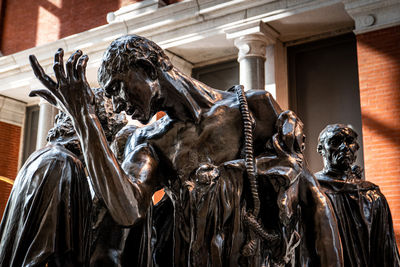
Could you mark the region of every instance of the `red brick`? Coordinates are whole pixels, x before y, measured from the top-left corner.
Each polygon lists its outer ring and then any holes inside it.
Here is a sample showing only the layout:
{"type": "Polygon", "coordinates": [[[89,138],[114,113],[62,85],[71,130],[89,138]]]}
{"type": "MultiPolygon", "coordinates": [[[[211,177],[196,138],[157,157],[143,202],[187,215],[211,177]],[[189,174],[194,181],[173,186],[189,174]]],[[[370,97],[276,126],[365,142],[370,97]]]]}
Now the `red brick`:
{"type": "MultiPolygon", "coordinates": [[[[17,174],[18,168],[19,150],[21,130],[21,127],[2,122],[0,122],[0,175],[10,179],[14,180],[17,174]]],[[[0,178],[0,218],[1,218],[11,189],[11,185],[5,182],[0,178]]]]}
{"type": "Polygon", "coordinates": [[[67,1],[55,0],[6,0],[6,6],[3,33],[1,40],[1,50],[3,54],[7,55],[42,44],[54,41],[61,38],[78,33],[106,24],[106,19],[107,13],[118,10],[122,5],[126,5],[137,2],[137,0],[104,0],[100,1],[94,0],[71,0],[67,1]],[[37,37],[38,27],[40,27],[40,38],[37,37]],[[39,10],[44,10],[39,18],[39,10]]]}
{"type": "MultiPolygon", "coordinates": [[[[143,0],[70,0],[66,1],[58,0],[4,0],[6,4],[4,22],[2,36],[0,36],[0,49],[3,54],[7,55],[46,43],[50,42],[103,25],[107,24],[106,19],[107,14],[117,10],[123,6],[142,1],[143,0]],[[40,29],[40,37],[38,35],[40,29]]],[[[172,4],[183,0],[169,0],[165,3],[172,4]]]]}
{"type": "Polygon", "coordinates": [[[366,179],[378,184],[387,198],[393,214],[394,226],[397,240],[400,241],[400,172],[399,164],[400,160],[400,73],[400,51],[398,48],[400,41],[400,26],[389,28],[363,34],[357,36],[357,49],[360,90],[361,111],[362,115],[365,171],[366,179]]]}

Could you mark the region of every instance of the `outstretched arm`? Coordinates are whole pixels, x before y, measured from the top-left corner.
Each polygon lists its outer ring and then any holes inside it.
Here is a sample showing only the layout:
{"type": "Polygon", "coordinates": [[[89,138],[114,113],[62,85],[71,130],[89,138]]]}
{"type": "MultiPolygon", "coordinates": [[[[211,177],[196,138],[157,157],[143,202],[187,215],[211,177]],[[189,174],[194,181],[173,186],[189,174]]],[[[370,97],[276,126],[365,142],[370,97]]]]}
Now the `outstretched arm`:
{"type": "Polygon", "coordinates": [[[133,179],[128,176],[119,165],[114,155],[110,150],[98,119],[95,113],[93,93],[86,80],[85,71],[88,57],[78,50],[68,60],[64,72],[63,55],[63,50],[59,49],[56,54],[53,69],[58,82],[53,81],[44,71],[34,56],[30,56],[31,65],[37,78],[45,85],[47,89],[32,91],[31,96],[37,95],[42,97],[52,104],[57,106],[71,117],[76,131],[80,139],[81,145],[89,175],[92,181],[95,192],[103,200],[114,220],[121,225],[130,226],[145,215],[153,194],[158,188],[158,184],[155,179],[161,176],[156,175],[158,167],[158,160],[157,156],[150,146],[140,146],[132,152],[130,159],[135,161],[131,168],[133,179]]]}

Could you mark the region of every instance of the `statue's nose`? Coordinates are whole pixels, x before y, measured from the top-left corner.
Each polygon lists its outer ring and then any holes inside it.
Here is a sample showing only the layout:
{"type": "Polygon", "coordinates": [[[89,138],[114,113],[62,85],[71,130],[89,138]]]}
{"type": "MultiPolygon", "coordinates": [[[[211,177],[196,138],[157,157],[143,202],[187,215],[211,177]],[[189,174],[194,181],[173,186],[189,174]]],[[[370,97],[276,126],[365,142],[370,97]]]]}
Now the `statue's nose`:
{"type": "Polygon", "coordinates": [[[113,108],[116,113],[120,113],[120,112],[125,110],[126,108],[126,104],[122,99],[117,96],[113,96],[112,98],[113,108]]]}
{"type": "Polygon", "coordinates": [[[344,142],[339,146],[339,150],[343,152],[345,152],[349,151],[349,148],[346,142],[344,142]]]}

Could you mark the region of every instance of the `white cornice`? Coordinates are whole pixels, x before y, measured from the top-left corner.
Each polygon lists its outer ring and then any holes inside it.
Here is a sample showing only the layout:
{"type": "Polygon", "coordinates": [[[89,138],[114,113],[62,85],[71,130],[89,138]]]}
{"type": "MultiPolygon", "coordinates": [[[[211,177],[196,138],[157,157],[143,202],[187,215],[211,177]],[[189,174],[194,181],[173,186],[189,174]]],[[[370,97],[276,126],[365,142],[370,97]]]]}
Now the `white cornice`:
{"type": "MultiPolygon", "coordinates": [[[[66,57],[70,55],[75,49],[82,49],[90,58],[87,69],[89,82],[96,86],[96,74],[103,52],[110,42],[116,38],[125,34],[135,33],[151,39],[158,43],[163,49],[178,48],[182,45],[206,39],[213,36],[220,35],[225,36],[225,31],[249,23],[260,21],[264,23],[298,13],[337,3],[339,0],[235,0],[228,1],[216,0],[189,0],[160,8],[154,9],[129,17],[127,11],[114,22],[40,46],[22,51],[8,56],[0,57],[0,94],[15,98],[28,103],[36,101],[27,97],[29,90],[42,87],[34,77],[28,61],[29,54],[35,54],[47,73],[52,73],[53,53],[60,47],[64,48],[66,57]]],[[[114,12],[118,15],[118,11],[114,12]]]]}
{"type": "Polygon", "coordinates": [[[249,23],[244,23],[235,27],[233,27],[225,31],[227,39],[234,39],[242,37],[251,34],[258,34],[262,35],[266,38],[268,43],[275,43],[276,39],[278,38],[279,34],[276,30],[264,23],[260,21],[253,21],[249,23]]]}
{"type": "Polygon", "coordinates": [[[349,14],[355,21],[355,28],[354,33],[359,34],[364,33],[381,29],[393,26],[400,25],[400,0],[343,0],[346,10],[349,14]]]}
{"type": "Polygon", "coordinates": [[[0,121],[3,122],[15,125],[21,127],[22,127],[24,121],[26,104],[22,102],[6,97],[0,95],[0,121]]]}
{"type": "Polygon", "coordinates": [[[132,19],[133,18],[140,15],[144,15],[148,13],[153,12],[159,8],[165,6],[165,2],[158,0],[145,0],[133,4],[122,7],[118,10],[114,12],[109,12],[107,15],[107,22],[110,23],[115,22],[132,19]]]}

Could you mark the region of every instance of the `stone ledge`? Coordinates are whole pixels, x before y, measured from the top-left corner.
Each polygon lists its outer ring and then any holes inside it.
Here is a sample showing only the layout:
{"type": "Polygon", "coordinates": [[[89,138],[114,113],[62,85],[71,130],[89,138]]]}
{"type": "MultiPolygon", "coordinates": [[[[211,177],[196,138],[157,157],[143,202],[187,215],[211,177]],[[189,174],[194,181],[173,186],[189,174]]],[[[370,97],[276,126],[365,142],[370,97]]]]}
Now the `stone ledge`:
{"type": "MultiPolygon", "coordinates": [[[[339,2],[338,0],[254,0],[250,1],[238,0],[225,1],[197,0],[190,0],[152,10],[129,17],[121,15],[121,20],[61,39],[57,41],[33,48],[0,58],[0,93],[29,103],[36,100],[26,97],[31,88],[43,87],[35,80],[28,61],[28,54],[35,54],[47,73],[53,73],[52,69],[53,53],[60,47],[64,48],[66,58],[76,49],[82,49],[90,58],[87,69],[88,80],[93,86],[97,85],[96,71],[104,50],[112,40],[125,34],[133,33],[142,35],[155,41],[164,49],[175,48],[174,54],[182,46],[217,36],[225,36],[225,31],[249,23],[262,22],[266,23],[296,14],[317,9],[324,6],[328,6],[339,2]]],[[[154,0],[148,0],[146,8],[158,3],[154,0]]],[[[123,14],[130,14],[125,10],[123,14]]],[[[179,57],[185,57],[181,53],[179,57]]]]}
{"type": "Polygon", "coordinates": [[[25,114],[26,104],[22,102],[6,97],[0,95],[0,121],[3,122],[22,127],[24,122],[25,114]]]}
{"type": "Polygon", "coordinates": [[[393,26],[400,25],[400,2],[397,0],[370,0],[366,1],[358,0],[343,0],[346,10],[349,14],[355,21],[355,29],[353,33],[360,34],[381,29],[386,28],[393,26]]]}

